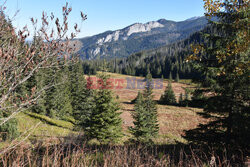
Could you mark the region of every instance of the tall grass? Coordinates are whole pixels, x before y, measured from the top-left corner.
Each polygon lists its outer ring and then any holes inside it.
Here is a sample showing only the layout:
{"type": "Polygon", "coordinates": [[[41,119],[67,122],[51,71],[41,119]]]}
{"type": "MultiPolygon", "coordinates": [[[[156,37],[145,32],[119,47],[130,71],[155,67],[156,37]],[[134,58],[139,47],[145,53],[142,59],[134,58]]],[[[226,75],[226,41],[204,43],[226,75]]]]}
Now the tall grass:
{"type": "Polygon", "coordinates": [[[157,145],[151,146],[135,145],[125,145],[121,146],[109,145],[88,145],[84,142],[66,141],[68,142],[62,141],[48,140],[41,142],[33,143],[33,145],[28,144],[24,144],[0,155],[0,166],[4,167],[17,166],[41,167],[46,166],[51,166],[55,167],[59,166],[66,167],[94,167],[92,166],[101,167],[146,167],[189,166],[243,166],[244,158],[244,153],[240,151],[233,152],[224,148],[221,151],[204,148],[194,148],[190,146],[175,146],[157,145]]]}

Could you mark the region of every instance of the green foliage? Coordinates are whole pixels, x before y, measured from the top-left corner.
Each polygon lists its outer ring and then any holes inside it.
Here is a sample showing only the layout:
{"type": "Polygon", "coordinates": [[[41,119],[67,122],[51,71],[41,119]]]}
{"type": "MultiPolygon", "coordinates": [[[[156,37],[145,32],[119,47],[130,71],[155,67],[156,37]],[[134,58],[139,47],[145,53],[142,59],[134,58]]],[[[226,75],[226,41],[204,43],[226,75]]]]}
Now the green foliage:
{"type": "Polygon", "coordinates": [[[55,109],[53,112],[51,109],[53,106],[52,101],[53,103],[53,95],[55,95],[56,87],[54,86],[58,84],[58,80],[61,75],[62,74],[58,75],[57,77],[57,73],[59,74],[60,70],[61,69],[52,68],[48,68],[50,69],[44,69],[40,71],[40,72],[36,74],[36,86],[38,90],[42,90],[41,95],[40,97],[32,107],[30,111],[36,113],[48,116],[51,116],[56,117],[55,109]]]}
{"type": "MultiPolygon", "coordinates": [[[[82,62],[78,60],[75,64],[71,63],[67,67],[63,62],[61,67],[57,68],[46,69],[35,75],[36,79],[37,80],[33,81],[38,89],[48,86],[48,89],[42,91],[40,98],[36,102],[31,108],[31,112],[44,115],[54,119],[63,120],[68,121],[81,127],[85,126],[86,119],[90,116],[94,106],[93,98],[93,94],[92,90],[87,89],[87,84],[86,80],[84,76],[82,62]]],[[[63,126],[62,124],[58,126],[63,126]]]]}
{"type": "MultiPolygon", "coordinates": [[[[32,135],[28,138],[30,139],[34,139],[34,137],[38,140],[50,137],[59,137],[68,136],[73,134],[77,134],[78,132],[73,131],[72,129],[60,127],[55,125],[50,124],[45,121],[41,121],[41,119],[37,118],[33,117],[35,116],[30,116],[24,112],[20,112],[16,117],[16,118],[18,122],[18,129],[20,133],[24,133],[28,131],[32,130],[32,135]],[[31,127],[37,127],[34,129],[31,127]],[[33,129],[31,130],[30,127],[31,128],[33,129]]],[[[26,136],[25,134],[24,136],[26,136]]]]}
{"type": "Polygon", "coordinates": [[[204,96],[204,92],[202,90],[198,89],[197,89],[191,93],[192,95],[191,100],[189,102],[189,106],[194,107],[204,108],[206,103],[207,103],[207,98],[208,97],[204,96]]]}
{"type": "Polygon", "coordinates": [[[81,127],[82,129],[85,125],[86,127],[86,120],[89,119],[90,116],[93,111],[94,105],[93,91],[89,89],[88,90],[87,82],[84,75],[83,74],[83,69],[80,61],[75,64],[71,65],[70,72],[71,97],[72,101],[71,102],[73,109],[73,116],[77,121],[77,125],[81,127]]]}
{"type": "Polygon", "coordinates": [[[30,116],[41,120],[42,121],[43,121],[49,124],[64,128],[70,129],[72,130],[74,126],[72,123],[60,120],[53,119],[44,115],[42,115],[35,113],[30,112],[26,112],[24,113],[30,116]]]}
{"type": "MultiPolygon", "coordinates": [[[[69,77],[69,72],[67,67],[67,63],[72,61],[61,55],[68,55],[70,49],[65,45],[60,45],[65,42],[63,39],[51,40],[49,43],[45,41],[43,34],[47,34],[46,26],[43,24],[44,31],[33,38],[32,42],[25,42],[28,34],[26,34],[27,30],[24,32],[16,34],[15,32],[15,28],[13,28],[9,19],[5,19],[5,10],[1,8],[0,15],[0,21],[1,37],[0,41],[1,51],[0,79],[1,77],[0,88],[0,109],[6,110],[8,107],[9,113],[27,111],[43,120],[45,120],[55,125],[72,129],[73,124],[67,124],[65,121],[58,121],[62,119],[74,122],[73,116],[73,111],[71,103],[71,97],[69,77]],[[54,120],[50,119],[55,118],[59,120],[54,120]],[[5,65],[7,61],[8,66],[5,65]],[[60,40],[63,40],[61,44],[60,40]],[[50,116],[50,118],[45,117],[50,116]]],[[[13,138],[17,132],[16,128],[17,126],[15,119],[10,119],[0,127],[3,134],[4,140],[13,138]]],[[[67,17],[71,10],[66,6],[63,15],[65,20],[64,25],[67,26],[67,17]]],[[[1,121],[8,117],[0,110],[0,115],[1,121]]],[[[59,32],[60,28],[58,30],[58,35],[62,38],[66,34],[67,28],[65,28],[64,34],[59,35],[62,31],[59,32]]],[[[47,17],[41,20],[48,26],[47,17]]],[[[53,32],[50,37],[53,39],[53,32]]]]}
{"type": "Polygon", "coordinates": [[[84,60],[86,61],[83,62],[79,64],[81,64],[83,69],[83,73],[89,75],[96,75],[97,73],[97,66],[93,65],[91,62],[91,61],[84,60]]]}
{"type": "Polygon", "coordinates": [[[139,96],[140,92],[138,92],[138,94],[135,99],[131,100],[131,104],[135,104],[139,96]]]}
{"type": "Polygon", "coordinates": [[[76,120],[72,117],[70,116],[66,116],[66,115],[61,118],[64,122],[65,121],[70,122],[75,125],[77,124],[76,120]]]}
{"type": "Polygon", "coordinates": [[[218,20],[214,21],[210,20],[210,29],[203,34],[205,40],[203,44],[194,48],[193,54],[189,58],[195,63],[197,68],[203,75],[199,82],[203,88],[199,90],[211,94],[206,102],[205,110],[207,114],[214,113],[221,115],[221,119],[217,120],[217,124],[209,129],[226,128],[226,142],[234,141],[238,144],[245,144],[249,135],[249,122],[250,118],[249,111],[249,45],[249,20],[248,22],[249,14],[249,3],[244,1],[226,1],[220,5],[218,5],[221,10],[217,10],[213,12],[212,8],[218,8],[212,4],[218,2],[209,3],[209,0],[205,5],[208,11],[207,16],[216,16],[218,20]],[[218,127],[218,122],[220,122],[221,127],[218,127]]]}
{"type": "Polygon", "coordinates": [[[122,126],[121,128],[122,121],[120,117],[119,118],[120,114],[119,111],[118,113],[119,107],[118,103],[114,100],[113,95],[110,89],[109,88],[109,84],[110,84],[108,80],[109,78],[106,74],[102,73],[99,77],[100,78],[99,83],[99,90],[96,91],[94,95],[95,106],[89,118],[87,118],[86,125],[84,128],[84,131],[86,135],[89,139],[94,139],[94,138],[103,143],[111,143],[118,142],[119,140],[122,136],[122,126]]]}
{"type": "MultiPolygon", "coordinates": [[[[3,141],[10,140],[14,139],[19,136],[18,125],[17,120],[14,118],[11,119],[7,121],[7,122],[0,126],[0,137],[3,141]]],[[[1,119],[4,117],[0,117],[1,119]]]]}
{"type": "Polygon", "coordinates": [[[41,97],[38,99],[37,100],[35,104],[31,107],[31,111],[35,113],[42,114],[44,114],[45,116],[46,112],[46,104],[45,104],[46,102],[44,98],[45,94],[45,91],[44,90],[41,94],[41,97]]]}
{"type": "Polygon", "coordinates": [[[171,81],[169,81],[168,85],[164,93],[161,97],[159,101],[161,103],[159,104],[171,105],[175,105],[176,103],[176,98],[174,92],[172,88],[171,81]]]}
{"type": "Polygon", "coordinates": [[[73,113],[73,107],[72,109],[70,94],[71,96],[70,89],[70,84],[68,74],[69,72],[67,68],[65,67],[66,68],[62,69],[58,72],[56,77],[57,81],[56,85],[54,86],[54,90],[52,94],[52,96],[50,100],[51,108],[49,108],[50,112],[49,112],[51,117],[54,118],[60,119],[64,117],[62,116],[71,116],[73,113]]]}
{"type": "Polygon", "coordinates": [[[134,108],[135,110],[132,114],[132,116],[134,120],[134,127],[129,127],[129,129],[136,141],[144,143],[148,143],[153,141],[151,140],[158,135],[159,127],[157,117],[157,109],[155,101],[153,101],[152,88],[151,81],[152,83],[152,78],[150,74],[148,74],[146,78],[147,79],[147,83],[144,92],[142,93],[139,92],[137,97],[136,100],[134,108]]]}
{"type": "Polygon", "coordinates": [[[38,90],[43,89],[41,92],[40,98],[38,98],[35,104],[31,107],[30,111],[35,113],[44,115],[60,120],[65,120],[65,118],[70,118],[73,122],[73,109],[72,104],[71,81],[71,75],[74,75],[73,72],[69,71],[68,67],[62,63],[62,66],[58,68],[45,69],[40,71],[40,72],[35,75],[36,80],[34,81],[35,85],[38,90]]]}

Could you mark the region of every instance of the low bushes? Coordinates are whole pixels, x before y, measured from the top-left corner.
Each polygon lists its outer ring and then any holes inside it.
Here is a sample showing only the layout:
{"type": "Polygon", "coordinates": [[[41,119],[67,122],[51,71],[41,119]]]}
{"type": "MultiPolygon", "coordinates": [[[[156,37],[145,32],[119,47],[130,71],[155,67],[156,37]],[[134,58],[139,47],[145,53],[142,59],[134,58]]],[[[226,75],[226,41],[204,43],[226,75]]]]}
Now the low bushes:
{"type": "Polygon", "coordinates": [[[63,115],[62,120],[69,122],[73,124],[76,124],[76,120],[72,117],[68,116],[64,116],[63,115]]]}
{"type": "Polygon", "coordinates": [[[60,120],[56,120],[48,117],[44,115],[37,114],[37,113],[26,112],[24,113],[30,116],[41,120],[42,121],[46,122],[46,123],[60,127],[65,128],[72,130],[74,128],[74,124],[70,122],[60,120]]]}
{"type": "Polygon", "coordinates": [[[18,124],[16,119],[13,118],[11,119],[2,125],[0,127],[0,139],[4,141],[9,140],[11,140],[19,136],[18,127],[17,129],[17,124],[18,124]]]}

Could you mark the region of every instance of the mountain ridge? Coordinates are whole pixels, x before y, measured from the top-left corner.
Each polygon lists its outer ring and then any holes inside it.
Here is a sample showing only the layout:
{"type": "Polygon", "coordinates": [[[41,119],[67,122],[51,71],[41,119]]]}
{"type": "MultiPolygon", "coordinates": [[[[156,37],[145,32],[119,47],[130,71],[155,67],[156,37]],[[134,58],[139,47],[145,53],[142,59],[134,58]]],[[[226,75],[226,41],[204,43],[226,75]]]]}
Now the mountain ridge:
{"type": "Polygon", "coordinates": [[[150,21],[146,23],[135,23],[128,26],[124,28],[113,31],[108,31],[89,37],[77,39],[78,43],[78,52],[82,59],[95,59],[104,58],[108,59],[115,58],[122,58],[127,57],[132,54],[143,50],[154,49],[186,38],[193,33],[200,30],[205,27],[207,23],[207,19],[204,17],[195,18],[178,22],[164,19],[160,19],[156,21],[150,21]]]}

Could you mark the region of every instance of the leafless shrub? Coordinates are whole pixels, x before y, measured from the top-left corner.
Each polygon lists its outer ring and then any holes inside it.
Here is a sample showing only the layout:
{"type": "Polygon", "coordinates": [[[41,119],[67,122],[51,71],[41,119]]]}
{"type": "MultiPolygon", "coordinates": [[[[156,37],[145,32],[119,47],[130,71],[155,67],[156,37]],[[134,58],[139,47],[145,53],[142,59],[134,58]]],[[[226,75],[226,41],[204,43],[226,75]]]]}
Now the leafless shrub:
{"type": "MultiPolygon", "coordinates": [[[[49,68],[59,66],[59,61],[74,60],[70,56],[74,51],[74,47],[70,46],[70,40],[76,37],[76,34],[80,32],[78,24],[75,24],[74,28],[74,32],[70,33],[68,26],[68,16],[72,10],[67,3],[62,9],[63,20],[61,22],[58,17],[57,19],[52,12],[49,17],[44,11],[42,14],[41,25],[38,29],[38,23],[37,19],[31,18],[35,33],[32,43],[27,43],[27,38],[31,35],[27,27],[25,27],[16,33],[10,22],[5,14],[5,9],[4,5],[0,6],[0,111],[8,111],[10,116],[7,118],[3,118],[0,122],[0,126],[20,112],[26,107],[31,106],[39,97],[41,92],[54,85],[48,85],[42,88],[32,88],[32,93],[23,97],[16,96],[16,89],[24,83],[42,68],[49,68]]],[[[82,21],[86,20],[86,16],[81,12],[82,21]]]]}

